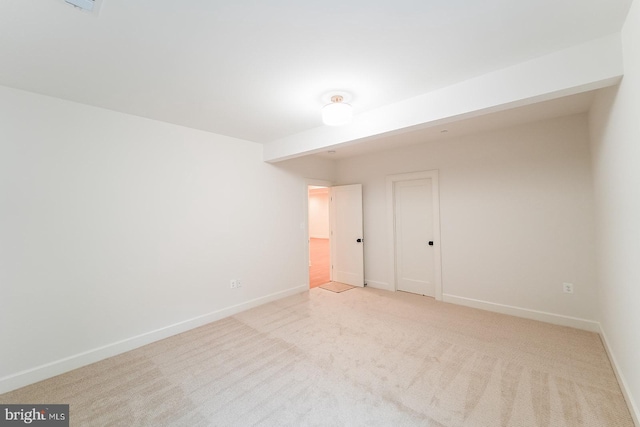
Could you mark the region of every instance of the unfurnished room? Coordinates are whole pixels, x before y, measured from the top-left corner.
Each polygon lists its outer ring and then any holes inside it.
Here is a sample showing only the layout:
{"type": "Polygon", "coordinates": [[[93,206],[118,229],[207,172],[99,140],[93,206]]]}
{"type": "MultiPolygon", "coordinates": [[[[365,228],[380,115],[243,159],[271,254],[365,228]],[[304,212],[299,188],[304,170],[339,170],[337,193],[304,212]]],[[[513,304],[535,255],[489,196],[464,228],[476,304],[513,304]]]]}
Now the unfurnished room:
{"type": "Polygon", "coordinates": [[[229,426],[632,427],[640,422],[640,0],[334,1],[1,0],[0,5],[0,426],[229,426]]]}

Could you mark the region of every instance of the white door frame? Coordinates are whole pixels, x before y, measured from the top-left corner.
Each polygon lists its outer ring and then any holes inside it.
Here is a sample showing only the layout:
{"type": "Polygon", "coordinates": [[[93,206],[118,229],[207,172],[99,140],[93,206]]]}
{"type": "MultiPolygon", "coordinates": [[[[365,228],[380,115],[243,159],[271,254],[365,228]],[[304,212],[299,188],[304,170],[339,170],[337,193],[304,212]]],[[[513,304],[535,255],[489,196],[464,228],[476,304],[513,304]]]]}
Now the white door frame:
{"type": "MultiPolygon", "coordinates": [[[[333,187],[333,182],[324,180],[312,179],[305,179],[304,188],[304,208],[305,216],[304,223],[305,233],[304,231],[306,252],[305,263],[305,267],[307,281],[306,285],[309,289],[309,259],[310,247],[309,224],[309,199],[308,186],[314,186],[333,187]]],[[[330,280],[333,280],[333,272],[330,267],[330,280]]],[[[331,245],[331,234],[329,237],[331,245]]],[[[330,264],[333,263],[331,258],[330,264]]],[[[331,252],[331,257],[334,255],[331,252]]]]}
{"type": "Polygon", "coordinates": [[[396,279],[397,275],[396,266],[395,221],[395,182],[406,181],[421,179],[431,179],[432,185],[433,208],[434,254],[435,300],[442,301],[442,295],[441,251],[440,228],[439,186],[439,178],[438,170],[427,171],[390,175],[386,176],[386,192],[387,218],[389,257],[389,271],[391,272],[390,283],[392,289],[397,291],[397,286],[396,279]]]}

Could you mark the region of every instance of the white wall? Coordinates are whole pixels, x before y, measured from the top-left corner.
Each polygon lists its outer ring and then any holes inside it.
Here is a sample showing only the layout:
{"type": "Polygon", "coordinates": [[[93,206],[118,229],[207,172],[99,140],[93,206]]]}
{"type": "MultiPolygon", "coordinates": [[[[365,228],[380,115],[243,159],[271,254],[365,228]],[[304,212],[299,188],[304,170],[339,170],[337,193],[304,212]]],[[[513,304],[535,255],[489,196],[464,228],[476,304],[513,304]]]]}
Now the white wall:
{"type": "Polygon", "coordinates": [[[329,164],[308,159],[277,166],[262,162],[262,145],[2,87],[0,86],[0,344],[0,393],[215,319],[266,300],[307,289],[304,193],[306,184],[299,170],[313,170],[314,178],[331,179],[329,164]],[[229,281],[241,278],[243,288],[230,290],[229,281]]]}
{"type": "Polygon", "coordinates": [[[309,237],[327,239],[329,238],[329,204],[328,189],[318,189],[321,191],[315,190],[311,190],[309,194],[309,237]]]}
{"type": "Polygon", "coordinates": [[[337,178],[339,184],[363,183],[365,242],[365,277],[370,286],[387,288],[392,274],[387,260],[391,255],[387,242],[385,175],[438,169],[440,173],[440,200],[443,291],[446,300],[471,304],[498,311],[512,308],[534,310],[552,314],[532,317],[592,329],[596,323],[561,318],[566,316],[593,321],[596,315],[593,238],[593,204],[587,122],[585,114],[519,126],[493,132],[417,145],[340,161],[337,178]],[[575,284],[575,294],[563,294],[561,286],[564,281],[575,284]]]}
{"type": "Polygon", "coordinates": [[[601,91],[597,96],[590,112],[596,208],[600,293],[599,301],[602,329],[627,395],[636,423],[640,426],[640,370],[637,365],[640,358],[640,135],[640,24],[640,3],[635,0],[628,15],[622,34],[624,61],[624,77],[620,87],[601,91]]]}

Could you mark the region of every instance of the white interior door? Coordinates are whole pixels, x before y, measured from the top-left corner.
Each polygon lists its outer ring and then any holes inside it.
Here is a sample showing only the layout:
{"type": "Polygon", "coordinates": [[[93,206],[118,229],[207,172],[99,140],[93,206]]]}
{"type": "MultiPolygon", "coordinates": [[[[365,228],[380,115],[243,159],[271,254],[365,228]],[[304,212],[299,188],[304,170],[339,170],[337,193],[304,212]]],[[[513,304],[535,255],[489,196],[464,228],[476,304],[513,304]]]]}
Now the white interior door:
{"type": "Polygon", "coordinates": [[[364,287],[364,250],[362,204],[362,185],[357,183],[352,185],[330,187],[331,244],[332,280],[354,286],[364,287]]]}
{"type": "Polygon", "coordinates": [[[434,231],[432,182],[429,178],[395,182],[394,196],[396,267],[396,281],[398,290],[435,297],[434,246],[434,231]]]}

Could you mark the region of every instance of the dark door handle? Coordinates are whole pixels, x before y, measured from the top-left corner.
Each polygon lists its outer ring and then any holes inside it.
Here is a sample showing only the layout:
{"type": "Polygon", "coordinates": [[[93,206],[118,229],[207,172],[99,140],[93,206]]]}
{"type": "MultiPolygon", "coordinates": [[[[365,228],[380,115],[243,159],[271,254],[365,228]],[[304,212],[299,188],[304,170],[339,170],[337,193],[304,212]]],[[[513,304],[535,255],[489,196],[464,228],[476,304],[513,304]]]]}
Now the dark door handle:
{"type": "Polygon", "coordinates": [[[360,238],[359,238],[355,241],[358,243],[360,243],[364,240],[360,238]]]}
{"type": "Polygon", "coordinates": [[[431,246],[433,246],[434,242],[433,241],[429,241],[428,244],[431,246]]]}

